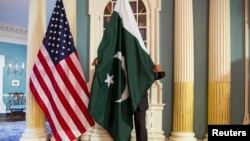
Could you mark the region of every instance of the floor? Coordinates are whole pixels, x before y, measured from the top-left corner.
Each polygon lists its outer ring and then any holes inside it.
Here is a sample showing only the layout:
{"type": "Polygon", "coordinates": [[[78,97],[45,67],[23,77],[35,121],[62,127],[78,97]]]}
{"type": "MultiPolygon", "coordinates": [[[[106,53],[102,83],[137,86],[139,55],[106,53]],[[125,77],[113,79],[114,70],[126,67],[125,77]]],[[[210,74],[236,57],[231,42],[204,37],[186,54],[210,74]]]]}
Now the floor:
{"type": "MultiPolygon", "coordinates": [[[[9,114],[0,114],[0,141],[19,141],[24,131],[26,125],[25,116],[24,114],[23,116],[17,115],[11,118],[9,114]]],[[[51,129],[48,122],[45,123],[47,132],[51,135],[52,133],[51,129]]]]}
{"type": "Polygon", "coordinates": [[[0,122],[10,122],[21,121],[25,121],[25,115],[16,115],[12,117],[11,118],[9,113],[4,113],[6,114],[0,114],[0,122]]]}
{"type": "Polygon", "coordinates": [[[11,117],[10,114],[0,114],[0,141],[19,141],[20,138],[22,134],[25,127],[25,115],[19,116],[21,115],[18,115],[11,117]]]}

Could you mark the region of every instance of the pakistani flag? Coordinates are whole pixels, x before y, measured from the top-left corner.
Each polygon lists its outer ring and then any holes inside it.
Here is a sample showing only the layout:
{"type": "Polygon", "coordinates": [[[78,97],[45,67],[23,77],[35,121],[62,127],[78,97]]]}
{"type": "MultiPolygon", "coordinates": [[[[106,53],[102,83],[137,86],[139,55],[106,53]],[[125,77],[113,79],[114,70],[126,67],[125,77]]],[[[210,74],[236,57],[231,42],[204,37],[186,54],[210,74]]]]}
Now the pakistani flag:
{"type": "Polygon", "coordinates": [[[118,0],[115,7],[110,20],[105,30],[104,35],[98,49],[98,64],[96,68],[91,89],[91,95],[89,105],[89,111],[97,123],[107,130],[111,137],[116,141],[127,141],[133,128],[133,114],[137,107],[140,101],[157,77],[157,73],[151,71],[154,64],[149,55],[144,44],[130,6],[128,0],[118,0]]]}

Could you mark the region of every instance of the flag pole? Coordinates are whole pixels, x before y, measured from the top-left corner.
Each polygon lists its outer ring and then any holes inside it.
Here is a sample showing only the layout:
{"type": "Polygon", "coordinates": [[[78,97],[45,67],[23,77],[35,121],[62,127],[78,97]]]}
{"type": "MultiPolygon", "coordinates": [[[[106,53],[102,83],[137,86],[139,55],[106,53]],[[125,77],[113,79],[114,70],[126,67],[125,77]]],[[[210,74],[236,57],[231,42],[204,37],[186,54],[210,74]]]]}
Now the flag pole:
{"type": "Polygon", "coordinates": [[[249,58],[248,51],[249,53],[248,48],[248,29],[249,25],[248,18],[248,6],[249,0],[245,0],[245,110],[243,122],[244,125],[248,125],[250,124],[249,117],[248,108],[249,110],[248,105],[248,78],[249,74],[248,73],[249,69],[248,71],[248,65],[249,61],[248,60],[249,58]]]}

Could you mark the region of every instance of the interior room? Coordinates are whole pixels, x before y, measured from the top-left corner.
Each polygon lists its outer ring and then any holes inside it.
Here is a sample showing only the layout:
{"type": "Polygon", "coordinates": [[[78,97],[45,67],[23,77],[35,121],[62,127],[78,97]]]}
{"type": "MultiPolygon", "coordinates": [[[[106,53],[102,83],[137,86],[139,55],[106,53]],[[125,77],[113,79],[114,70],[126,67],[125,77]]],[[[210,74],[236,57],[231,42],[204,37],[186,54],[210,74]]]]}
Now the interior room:
{"type": "MultiPolygon", "coordinates": [[[[195,141],[208,140],[208,125],[249,125],[249,74],[249,0],[128,0],[135,18],[142,40],[153,62],[162,66],[165,72],[165,77],[155,81],[148,90],[149,108],[146,114],[146,121],[148,141],[185,141],[190,140],[195,141]]],[[[4,130],[4,122],[24,121],[23,127],[18,138],[22,141],[38,141],[56,140],[51,132],[51,128],[48,122],[49,118],[40,106],[30,89],[30,82],[32,70],[40,48],[43,44],[43,39],[47,30],[57,0],[46,0],[42,1],[32,0],[0,0],[0,131],[4,130]],[[17,106],[13,106],[13,99],[20,99],[17,106]]],[[[91,90],[95,69],[91,62],[98,56],[98,48],[103,38],[106,29],[118,0],[62,0],[79,59],[89,92],[91,90]]],[[[74,140],[85,141],[112,141],[112,139],[101,125],[95,124],[95,128],[79,136],[74,140]]],[[[136,141],[135,128],[131,133],[131,141],[136,141]]]]}

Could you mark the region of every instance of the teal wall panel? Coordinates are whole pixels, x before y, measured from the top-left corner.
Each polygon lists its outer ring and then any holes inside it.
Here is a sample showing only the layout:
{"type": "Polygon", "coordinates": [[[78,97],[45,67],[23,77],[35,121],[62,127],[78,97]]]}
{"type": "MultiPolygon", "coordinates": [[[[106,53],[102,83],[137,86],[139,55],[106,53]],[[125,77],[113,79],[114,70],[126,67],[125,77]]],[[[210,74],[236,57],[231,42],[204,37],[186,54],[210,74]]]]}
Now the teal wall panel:
{"type": "Polygon", "coordinates": [[[172,130],[172,112],[173,91],[173,77],[174,77],[173,73],[174,49],[174,0],[162,0],[161,4],[160,19],[160,40],[160,63],[164,68],[166,72],[166,74],[165,78],[161,79],[162,85],[162,92],[163,102],[165,105],[163,111],[163,127],[164,133],[166,137],[169,137],[172,130]]]}
{"type": "Polygon", "coordinates": [[[87,82],[88,82],[89,68],[89,46],[90,36],[89,38],[90,32],[89,27],[90,27],[89,23],[88,6],[88,1],[86,0],[78,0],[77,3],[77,41],[76,45],[80,60],[85,77],[87,82]]]}
{"type": "MultiPolygon", "coordinates": [[[[12,43],[0,42],[0,54],[5,56],[5,65],[3,73],[3,94],[7,94],[11,92],[21,92],[26,93],[26,62],[27,50],[27,46],[25,45],[16,44],[12,43]],[[23,62],[25,63],[25,72],[23,75],[17,74],[16,75],[12,73],[10,74],[7,73],[7,69],[8,63],[10,60],[13,64],[15,61],[16,60],[19,65],[23,62]],[[18,86],[12,86],[12,80],[18,80],[20,85],[18,86]]],[[[5,105],[8,101],[8,96],[4,96],[4,98],[3,98],[5,105]]]]}
{"type": "Polygon", "coordinates": [[[244,90],[245,86],[244,80],[245,82],[245,74],[244,76],[245,70],[244,66],[245,60],[245,36],[244,11],[244,0],[231,0],[230,13],[231,23],[231,110],[231,123],[234,124],[242,124],[244,115],[244,95],[245,91],[244,90]]]}
{"type": "Polygon", "coordinates": [[[207,90],[208,82],[208,30],[209,26],[208,21],[209,7],[208,9],[209,1],[207,0],[193,0],[193,4],[194,32],[194,86],[194,125],[193,129],[197,138],[199,139],[203,139],[206,132],[207,118],[207,94],[208,88],[207,90]]]}

